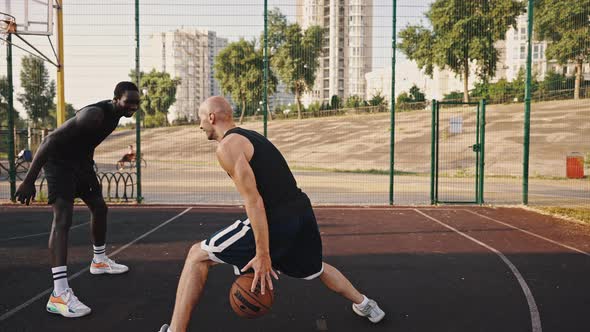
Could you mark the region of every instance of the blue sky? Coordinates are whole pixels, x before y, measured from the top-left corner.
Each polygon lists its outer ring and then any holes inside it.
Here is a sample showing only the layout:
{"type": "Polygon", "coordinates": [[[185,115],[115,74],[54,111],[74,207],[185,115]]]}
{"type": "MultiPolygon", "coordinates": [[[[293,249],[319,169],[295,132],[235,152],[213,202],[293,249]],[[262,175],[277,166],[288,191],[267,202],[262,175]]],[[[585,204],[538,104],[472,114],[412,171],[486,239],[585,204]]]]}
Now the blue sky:
{"type": "MultiPolygon", "coordinates": [[[[135,67],[135,43],[134,0],[64,0],[65,81],[66,101],[78,108],[95,101],[111,97],[114,85],[121,80],[127,80],[129,70],[135,67]]],[[[243,37],[247,38],[258,37],[263,30],[263,0],[217,0],[213,1],[177,0],[162,1],[158,0],[140,1],[140,2],[141,44],[145,46],[150,34],[181,28],[204,28],[216,31],[218,35],[232,41],[243,37]]],[[[374,69],[391,66],[392,6],[391,1],[373,0],[373,65],[374,69]]],[[[431,0],[399,0],[398,5],[398,14],[397,25],[398,31],[409,23],[418,23],[423,17],[422,12],[426,11],[431,0]]],[[[295,20],[295,0],[269,0],[269,8],[279,7],[291,22],[295,20]]],[[[27,36],[27,40],[39,48],[46,54],[52,54],[46,37],[27,36]]],[[[16,92],[20,92],[20,58],[26,53],[15,49],[14,53],[16,92]]],[[[398,55],[399,59],[398,71],[410,64],[398,55]]],[[[4,60],[0,64],[0,75],[6,75],[6,64],[4,60]]],[[[0,56],[5,60],[6,52],[5,47],[0,47],[0,56]]],[[[47,66],[53,78],[56,70],[48,63],[47,66]]]]}

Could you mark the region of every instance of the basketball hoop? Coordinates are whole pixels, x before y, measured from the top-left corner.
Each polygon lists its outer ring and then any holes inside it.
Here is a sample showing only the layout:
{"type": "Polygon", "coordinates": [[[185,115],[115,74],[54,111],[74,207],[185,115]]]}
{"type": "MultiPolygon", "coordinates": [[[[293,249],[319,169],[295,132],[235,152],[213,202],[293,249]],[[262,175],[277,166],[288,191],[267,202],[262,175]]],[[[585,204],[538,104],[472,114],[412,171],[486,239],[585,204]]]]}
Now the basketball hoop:
{"type": "Polygon", "coordinates": [[[0,33],[4,35],[8,34],[12,34],[16,33],[17,27],[17,25],[14,17],[11,15],[4,13],[0,12],[0,33]]]}

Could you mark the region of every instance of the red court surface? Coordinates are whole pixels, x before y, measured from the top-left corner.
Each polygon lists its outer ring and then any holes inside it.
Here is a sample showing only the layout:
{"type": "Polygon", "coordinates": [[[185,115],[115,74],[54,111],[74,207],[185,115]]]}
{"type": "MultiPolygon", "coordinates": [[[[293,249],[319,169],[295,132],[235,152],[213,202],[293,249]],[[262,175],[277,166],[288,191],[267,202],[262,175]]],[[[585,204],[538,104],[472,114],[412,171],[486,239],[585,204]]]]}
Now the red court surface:
{"type": "MultiPolygon", "coordinates": [[[[381,208],[339,207],[316,207],[316,213],[323,239],[325,261],[341,269],[360,290],[378,302],[387,315],[381,323],[375,325],[353,313],[349,302],[325,289],[319,280],[301,281],[282,275],[276,286],[274,306],[268,315],[256,320],[245,320],[237,317],[229,307],[228,292],[234,278],[232,266],[212,267],[201,302],[193,314],[190,331],[444,331],[464,332],[485,331],[588,331],[590,324],[590,228],[517,208],[447,207],[385,207],[381,208]]],[[[170,320],[178,278],[187,252],[191,245],[245,215],[241,208],[190,206],[112,207],[109,212],[107,254],[130,267],[130,273],[117,276],[95,276],[87,272],[92,252],[89,230],[89,213],[82,207],[76,208],[73,228],[70,232],[69,270],[70,284],[79,298],[93,310],[91,316],[75,319],[68,319],[46,313],[45,304],[52,285],[47,245],[52,210],[44,207],[16,207],[0,206],[0,292],[0,331],[20,332],[29,331],[155,331],[170,320]]]]}

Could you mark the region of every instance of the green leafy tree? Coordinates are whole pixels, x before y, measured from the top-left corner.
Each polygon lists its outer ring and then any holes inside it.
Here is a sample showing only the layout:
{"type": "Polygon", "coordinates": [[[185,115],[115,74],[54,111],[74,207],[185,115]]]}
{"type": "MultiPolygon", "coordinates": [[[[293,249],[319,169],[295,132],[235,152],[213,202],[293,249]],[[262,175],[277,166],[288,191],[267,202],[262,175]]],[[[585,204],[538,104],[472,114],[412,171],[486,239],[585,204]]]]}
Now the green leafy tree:
{"type": "Polygon", "coordinates": [[[550,71],[546,73],[544,80],[540,84],[539,88],[544,95],[550,98],[557,95],[560,96],[565,96],[570,98],[574,95],[569,91],[574,89],[575,83],[576,78],[572,77],[568,77],[562,74],[556,73],[554,71],[550,71]]]}
{"type": "Polygon", "coordinates": [[[342,103],[341,99],[338,95],[334,95],[331,97],[330,104],[330,109],[335,110],[339,109],[342,105],[342,103]]]}
{"type": "Polygon", "coordinates": [[[269,39],[273,44],[274,52],[271,58],[271,62],[273,69],[278,75],[281,80],[291,92],[295,94],[298,114],[298,118],[301,118],[301,109],[302,111],[301,98],[303,93],[312,89],[315,81],[317,68],[319,67],[319,58],[322,53],[322,46],[325,30],[318,26],[311,26],[303,32],[298,23],[288,24],[278,9],[271,12],[271,18],[269,24],[270,35],[269,39]],[[273,24],[279,24],[274,27],[273,24]]]}
{"type": "Polygon", "coordinates": [[[590,0],[536,0],[534,14],[535,14],[534,25],[538,40],[545,40],[549,41],[546,51],[546,58],[556,60],[563,65],[569,62],[575,63],[576,69],[576,74],[574,90],[574,99],[579,99],[580,95],[580,89],[583,78],[583,64],[590,60],[590,0]]]}
{"type": "MultiPolygon", "coordinates": [[[[142,93],[140,104],[140,110],[144,119],[144,125],[148,128],[148,121],[151,127],[164,126],[168,125],[167,115],[170,108],[176,101],[177,86],[181,84],[181,80],[177,78],[172,78],[169,73],[156,71],[154,68],[149,73],[140,72],[140,83],[138,87],[142,93]],[[147,92],[144,95],[144,90],[147,92]]],[[[135,79],[135,72],[133,69],[128,76],[132,79],[135,79]]]]}
{"type": "Polygon", "coordinates": [[[8,81],[6,76],[2,76],[0,79],[0,127],[8,127],[8,104],[9,86],[8,81]]]}
{"type": "Polygon", "coordinates": [[[372,106],[379,106],[383,105],[386,106],[387,104],[387,102],[384,96],[381,95],[381,92],[377,92],[369,101],[369,104],[372,106]]]}
{"type": "MultiPolygon", "coordinates": [[[[519,101],[523,101],[525,96],[526,78],[525,68],[520,68],[516,78],[511,83],[511,91],[514,97],[519,101]]],[[[531,83],[531,93],[534,93],[539,90],[539,82],[536,77],[533,77],[531,83]]]]}
{"type": "MultiPolygon", "coordinates": [[[[490,99],[490,96],[489,91],[492,84],[491,84],[487,82],[477,82],[474,84],[474,88],[470,93],[470,97],[473,98],[490,99]]],[[[503,78],[498,81],[507,81],[503,78]]]]}
{"type": "Polygon", "coordinates": [[[499,53],[494,45],[497,41],[505,39],[505,35],[510,26],[516,26],[516,19],[524,10],[525,3],[518,0],[436,0],[425,15],[433,29],[418,25],[408,26],[398,34],[402,41],[399,45],[400,50],[411,60],[415,61],[426,74],[432,76],[435,65],[442,69],[448,68],[457,75],[461,75],[464,84],[463,99],[466,103],[470,99],[468,90],[471,64],[476,64],[476,73],[483,81],[487,81],[495,74],[499,53]]]}
{"type": "MultiPolygon", "coordinates": [[[[287,21],[286,16],[282,14],[278,8],[272,8],[268,13],[268,46],[270,50],[270,57],[276,52],[286,39],[286,32],[288,25],[287,21]]],[[[260,39],[262,41],[264,41],[264,35],[262,32],[260,39]]]]}
{"type": "Polygon", "coordinates": [[[554,91],[562,89],[567,86],[567,80],[565,75],[557,73],[553,71],[548,71],[546,74],[544,79],[542,83],[542,90],[545,92],[554,91]]]}
{"type": "Polygon", "coordinates": [[[421,90],[415,84],[409,89],[409,93],[407,92],[403,92],[399,94],[396,100],[397,103],[402,104],[410,103],[423,102],[425,101],[425,94],[421,92],[421,90]]]}
{"type": "MultiPolygon", "coordinates": [[[[43,127],[48,128],[55,128],[55,127],[57,123],[57,106],[56,104],[54,108],[49,110],[49,113],[45,119],[42,123],[43,127]]],[[[76,110],[72,104],[68,103],[66,103],[66,120],[75,116],[76,116],[76,110]]]]}
{"type": "Polygon", "coordinates": [[[356,108],[364,105],[364,102],[361,96],[353,95],[348,97],[345,103],[345,106],[348,108],[356,108]]]}
{"type": "Polygon", "coordinates": [[[422,92],[421,91],[419,87],[418,88],[415,84],[410,88],[409,92],[412,97],[414,103],[415,102],[421,102],[425,101],[425,94],[422,92]]]}
{"type": "MultiPolygon", "coordinates": [[[[219,53],[215,59],[215,77],[220,83],[221,88],[224,94],[230,94],[233,100],[240,102],[240,117],[239,122],[243,124],[243,119],[247,109],[256,110],[263,96],[264,77],[263,54],[261,49],[256,50],[256,41],[247,41],[241,38],[239,41],[231,43],[219,53]]],[[[277,83],[276,76],[270,71],[268,83],[268,95],[274,93],[277,83]]]]}
{"type": "Polygon", "coordinates": [[[308,106],[307,111],[315,114],[322,109],[322,104],[318,101],[314,101],[308,106]]]}
{"type": "Polygon", "coordinates": [[[413,101],[411,95],[406,92],[401,92],[398,96],[396,100],[396,103],[399,104],[403,104],[410,103],[413,101]]]}
{"type": "Polygon", "coordinates": [[[55,124],[50,116],[50,110],[55,108],[54,100],[56,93],[55,81],[50,80],[47,68],[46,67],[44,61],[34,56],[26,56],[22,58],[20,77],[21,83],[24,93],[18,94],[17,100],[22,104],[27,114],[28,118],[32,121],[34,125],[55,126],[55,124]]]}
{"type": "Polygon", "coordinates": [[[452,91],[443,96],[443,100],[448,101],[453,101],[460,100],[463,98],[464,94],[460,91],[452,91]]]}
{"type": "MultiPolygon", "coordinates": [[[[8,127],[8,99],[10,91],[9,88],[8,80],[6,76],[2,76],[0,79],[0,127],[8,127]]],[[[25,126],[25,121],[20,117],[19,113],[15,109],[14,116],[14,123],[16,128],[20,128],[25,126]]]]}
{"type": "MultiPolygon", "coordinates": [[[[48,120],[49,118],[47,127],[49,128],[53,128],[57,122],[57,106],[49,111],[48,120]]],[[[75,116],[76,112],[76,110],[72,104],[66,102],[65,107],[65,119],[67,120],[75,116]]]]}

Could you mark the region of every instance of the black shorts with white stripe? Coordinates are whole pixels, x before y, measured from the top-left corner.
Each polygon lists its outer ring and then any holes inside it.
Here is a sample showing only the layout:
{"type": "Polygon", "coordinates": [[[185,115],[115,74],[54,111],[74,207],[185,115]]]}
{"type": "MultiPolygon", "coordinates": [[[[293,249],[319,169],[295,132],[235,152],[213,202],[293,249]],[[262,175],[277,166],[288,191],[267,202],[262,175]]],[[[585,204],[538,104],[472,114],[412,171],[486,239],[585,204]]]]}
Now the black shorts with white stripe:
{"type": "MultiPolygon", "coordinates": [[[[319,276],[323,271],[321,238],[313,210],[310,208],[305,211],[299,211],[297,215],[289,214],[275,214],[269,222],[269,242],[271,258],[274,269],[292,277],[310,280],[319,276]]],[[[240,274],[240,270],[255,256],[256,252],[255,240],[249,219],[242,221],[238,220],[231,225],[217,232],[201,243],[201,248],[208,252],[211,261],[233,265],[236,274],[240,274]]]]}

